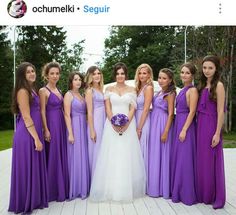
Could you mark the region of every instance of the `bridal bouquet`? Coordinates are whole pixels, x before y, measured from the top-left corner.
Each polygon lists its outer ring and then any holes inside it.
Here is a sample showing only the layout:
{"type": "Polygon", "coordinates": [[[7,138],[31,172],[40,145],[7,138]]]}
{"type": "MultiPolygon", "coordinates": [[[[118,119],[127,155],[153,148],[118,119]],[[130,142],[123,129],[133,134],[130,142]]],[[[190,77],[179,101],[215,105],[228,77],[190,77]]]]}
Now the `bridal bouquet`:
{"type": "MultiPolygon", "coordinates": [[[[121,127],[125,125],[129,122],[128,116],[127,116],[124,114],[118,114],[114,115],[111,119],[111,123],[115,126],[119,126],[120,128],[121,131],[121,127]]],[[[121,132],[120,130],[119,135],[122,135],[122,131],[121,132]]]]}

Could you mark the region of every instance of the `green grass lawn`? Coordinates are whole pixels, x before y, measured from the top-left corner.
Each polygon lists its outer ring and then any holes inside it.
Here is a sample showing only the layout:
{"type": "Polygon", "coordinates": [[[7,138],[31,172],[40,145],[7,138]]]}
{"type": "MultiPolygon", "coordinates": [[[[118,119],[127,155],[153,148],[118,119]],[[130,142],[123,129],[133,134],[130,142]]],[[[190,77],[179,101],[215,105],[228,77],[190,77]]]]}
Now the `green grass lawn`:
{"type": "MultiPolygon", "coordinates": [[[[12,147],[12,142],[13,130],[6,130],[4,131],[0,131],[0,151],[7,149],[12,147]]],[[[236,132],[232,132],[230,133],[222,135],[224,136],[224,148],[236,148],[236,132]]]]}
{"type": "Polygon", "coordinates": [[[7,149],[12,147],[12,139],[14,131],[12,130],[3,130],[5,131],[0,131],[0,151],[7,149]]]}
{"type": "Polygon", "coordinates": [[[224,148],[236,148],[236,132],[231,132],[227,134],[226,133],[223,135],[224,139],[224,148]]]}

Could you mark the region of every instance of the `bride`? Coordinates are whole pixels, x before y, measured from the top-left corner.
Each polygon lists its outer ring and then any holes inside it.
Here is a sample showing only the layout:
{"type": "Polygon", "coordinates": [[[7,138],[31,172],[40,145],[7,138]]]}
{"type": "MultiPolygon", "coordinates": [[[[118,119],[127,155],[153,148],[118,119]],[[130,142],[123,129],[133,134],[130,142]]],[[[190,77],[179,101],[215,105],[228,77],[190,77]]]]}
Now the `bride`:
{"type": "Polygon", "coordinates": [[[121,63],[117,63],[114,67],[113,75],[116,80],[116,85],[107,88],[105,94],[105,101],[107,117],[104,127],[104,131],[100,151],[98,155],[97,162],[91,186],[90,195],[90,199],[93,201],[123,201],[121,202],[131,201],[135,198],[141,197],[145,195],[145,189],[146,183],[144,163],[136,130],[135,119],[133,118],[136,106],[136,93],[134,88],[125,84],[125,80],[127,79],[127,68],[125,64],[121,63]],[[111,117],[119,113],[127,115],[129,119],[128,123],[122,127],[115,126],[111,124],[111,117]]]}

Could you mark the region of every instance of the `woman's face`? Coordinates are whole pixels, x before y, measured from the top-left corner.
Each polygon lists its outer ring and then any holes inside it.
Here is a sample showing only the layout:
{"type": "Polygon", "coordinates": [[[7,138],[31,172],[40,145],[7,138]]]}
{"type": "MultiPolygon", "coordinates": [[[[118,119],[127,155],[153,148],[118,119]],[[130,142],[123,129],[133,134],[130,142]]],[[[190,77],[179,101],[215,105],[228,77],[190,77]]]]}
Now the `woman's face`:
{"type": "Polygon", "coordinates": [[[141,83],[147,83],[147,82],[150,78],[150,73],[149,73],[147,68],[141,68],[138,74],[138,78],[141,83]]]}
{"type": "Polygon", "coordinates": [[[204,74],[207,79],[212,79],[216,71],[216,67],[214,63],[210,61],[206,61],[203,63],[202,70],[204,74]]]}
{"type": "Polygon", "coordinates": [[[50,68],[50,69],[48,73],[47,78],[49,83],[56,84],[58,81],[60,77],[60,72],[58,68],[54,67],[50,68]]]}
{"type": "Polygon", "coordinates": [[[124,70],[121,68],[117,70],[116,73],[116,82],[119,83],[124,83],[126,79],[126,76],[124,70]]]}
{"type": "Polygon", "coordinates": [[[77,74],[75,74],[72,82],[72,89],[78,90],[81,86],[82,82],[82,81],[79,75],[77,74]]]}
{"type": "Polygon", "coordinates": [[[25,76],[26,80],[31,84],[35,82],[36,78],[36,73],[34,69],[30,66],[29,65],[26,69],[25,76]]]}
{"type": "Polygon", "coordinates": [[[92,78],[92,82],[95,83],[99,84],[101,80],[101,73],[97,68],[93,73],[92,78]]]}
{"type": "Polygon", "coordinates": [[[169,78],[167,74],[163,72],[159,72],[158,79],[159,86],[164,90],[168,89],[169,85],[170,84],[172,80],[169,78]]]}
{"type": "Polygon", "coordinates": [[[181,79],[184,84],[192,83],[193,80],[193,76],[189,69],[190,68],[188,68],[184,66],[184,68],[183,66],[180,72],[180,77],[181,79]]]}

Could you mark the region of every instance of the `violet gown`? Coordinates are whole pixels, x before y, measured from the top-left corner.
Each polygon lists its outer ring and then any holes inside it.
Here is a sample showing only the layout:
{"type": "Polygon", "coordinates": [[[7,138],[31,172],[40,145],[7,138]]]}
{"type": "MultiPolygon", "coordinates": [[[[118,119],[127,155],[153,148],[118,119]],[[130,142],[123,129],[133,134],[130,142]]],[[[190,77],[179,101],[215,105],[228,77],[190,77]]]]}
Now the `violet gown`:
{"type": "Polygon", "coordinates": [[[68,160],[69,178],[70,182],[69,199],[73,199],[77,197],[81,197],[82,199],[87,198],[90,187],[89,169],[88,156],[87,134],[86,111],[86,104],[84,100],[81,100],[74,96],[73,95],[73,99],[71,103],[71,121],[74,138],[74,143],[72,144],[68,142],[67,144],[68,160]]]}
{"type": "Polygon", "coordinates": [[[206,87],[202,92],[199,101],[198,105],[197,124],[197,184],[197,196],[199,203],[212,204],[214,209],[224,207],[225,201],[226,200],[225,193],[225,180],[224,169],[223,146],[222,135],[221,135],[219,144],[213,148],[211,146],[212,138],[215,133],[217,125],[217,102],[209,100],[209,92],[206,87]]]}
{"type": "Polygon", "coordinates": [[[182,89],[176,98],[176,116],[174,125],[174,138],[171,151],[172,151],[171,156],[171,180],[172,202],[178,202],[182,201],[184,204],[189,205],[195,204],[197,202],[196,195],[195,179],[196,165],[196,122],[195,118],[194,118],[187,131],[185,140],[182,143],[179,139],[179,135],[185,123],[189,113],[189,108],[187,104],[186,97],[186,92],[193,86],[191,85],[182,89]]]}
{"type": "Polygon", "coordinates": [[[49,201],[63,201],[68,198],[69,194],[69,177],[68,173],[67,150],[66,128],[63,111],[63,97],[60,98],[55,94],[48,88],[46,88],[50,93],[47,103],[46,108],[46,113],[47,125],[50,132],[51,138],[50,143],[46,143],[47,170],[48,175],[49,189],[49,201]]]}
{"type": "Polygon", "coordinates": [[[103,130],[105,122],[106,117],[104,99],[104,95],[100,92],[99,91],[92,88],[93,96],[93,119],[94,127],[96,134],[96,143],[93,142],[90,137],[90,131],[89,124],[87,129],[88,133],[88,143],[89,159],[90,173],[92,179],[94,172],[97,160],[98,153],[100,149],[101,142],[103,133],[103,130]]]}
{"type": "MultiPolygon", "coordinates": [[[[40,208],[48,207],[48,189],[46,169],[46,165],[45,150],[40,152],[35,150],[35,146],[33,137],[30,134],[25,126],[21,113],[19,113],[17,117],[16,126],[16,130],[14,136],[13,142],[12,161],[11,184],[10,196],[9,211],[16,213],[30,213],[33,209],[40,208]]],[[[30,106],[30,114],[34,123],[35,128],[40,140],[44,146],[44,142],[42,130],[42,124],[40,112],[39,97],[33,93],[33,98],[32,102],[30,106]]]]}
{"type": "Polygon", "coordinates": [[[153,109],[150,116],[151,120],[150,125],[149,153],[148,175],[147,194],[153,197],[158,197],[162,196],[166,199],[170,197],[170,153],[172,138],[172,127],[170,128],[166,142],[164,143],[161,142],[161,137],[164,131],[167,122],[168,116],[168,102],[163,98],[169,94],[167,93],[161,94],[160,92],[153,97],[153,101],[152,103],[153,109]]]}
{"type": "MultiPolygon", "coordinates": [[[[144,160],[145,167],[146,173],[147,176],[148,174],[148,145],[149,141],[150,123],[150,114],[149,112],[146,118],[145,122],[143,126],[140,140],[140,144],[142,153],[144,160]]],[[[144,97],[144,92],[143,92],[146,87],[144,87],[137,97],[137,101],[136,118],[136,125],[138,126],[141,116],[143,111],[145,98],[144,97]]]]}

